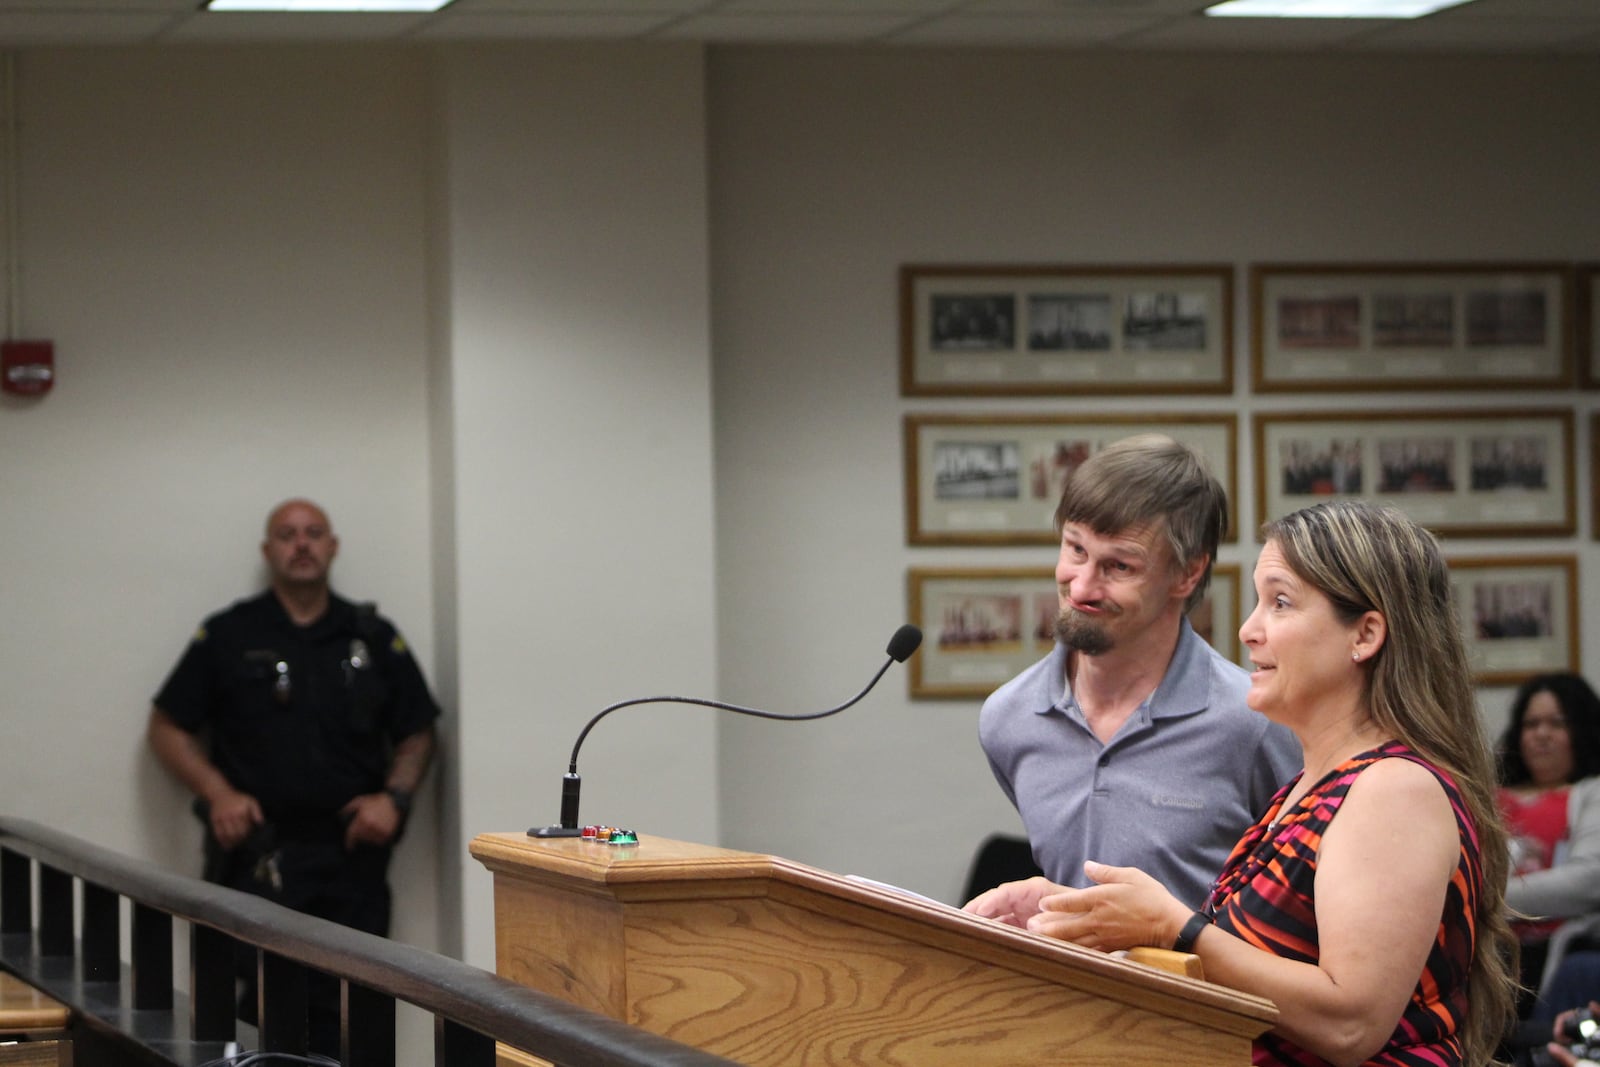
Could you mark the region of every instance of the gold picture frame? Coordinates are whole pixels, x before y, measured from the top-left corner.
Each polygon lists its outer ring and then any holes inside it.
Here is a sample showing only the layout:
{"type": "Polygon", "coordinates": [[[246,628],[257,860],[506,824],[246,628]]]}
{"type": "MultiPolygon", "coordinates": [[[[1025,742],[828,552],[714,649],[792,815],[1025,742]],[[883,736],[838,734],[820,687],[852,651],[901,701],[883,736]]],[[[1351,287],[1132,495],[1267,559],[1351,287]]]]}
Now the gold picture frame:
{"type": "Polygon", "coordinates": [[[1577,342],[1577,361],[1580,368],[1581,384],[1586,388],[1600,388],[1600,263],[1587,263],[1578,265],[1575,276],[1575,335],[1577,342]]]}
{"type": "MultiPolygon", "coordinates": [[[[909,690],[911,698],[980,700],[1050,652],[1054,642],[1053,625],[1059,607],[1052,567],[947,567],[909,569],[907,578],[908,618],[925,633],[924,645],[908,663],[909,690]]],[[[1219,563],[1213,566],[1212,583],[1206,598],[1190,614],[1191,623],[1231,662],[1240,663],[1243,653],[1237,635],[1242,619],[1240,565],[1219,563]]]]}
{"type": "Polygon", "coordinates": [[[1230,542],[1237,539],[1237,418],[1232,415],[1197,414],[1107,415],[1090,418],[1034,414],[913,414],[904,418],[905,486],[908,543],[926,545],[1056,544],[1053,515],[1066,474],[1088,456],[1110,442],[1139,433],[1160,432],[1191,446],[1204,456],[1229,496],[1230,542]]]}
{"type": "Polygon", "coordinates": [[[1383,413],[1328,412],[1259,413],[1255,418],[1256,514],[1265,522],[1326,498],[1353,497],[1394,505],[1440,536],[1470,537],[1569,536],[1576,529],[1573,412],[1569,407],[1494,410],[1418,410],[1383,413]]]}
{"type": "Polygon", "coordinates": [[[1135,434],[1165,434],[1202,454],[1227,493],[1230,541],[1238,541],[1238,512],[1235,473],[1238,466],[1238,420],[1231,414],[1161,414],[1081,416],[1074,414],[906,414],[906,537],[908,544],[1056,544],[1054,517],[1066,474],[1108,444],[1135,434]]]}
{"type": "Polygon", "coordinates": [[[1229,265],[1014,265],[982,266],[907,264],[899,270],[901,391],[905,396],[980,396],[1136,394],[1231,394],[1233,390],[1233,267],[1229,265]]]}
{"type": "Polygon", "coordinates": [[[1567,264],[1535,262],[1455,264],[1256,264],[1249,270],[1252,386],[1257,393],[1319,390],[1362,391],[1494,389],[1564,387],[1572,383],[1572,271],[1567,264]]]}
{"type": "Polygon", "coordinates": [[[1580,631],[1577,558],[1573,555],[1535,555],[1498,558],[1453,558],[1448,561],[1463,634],[1477,685],[1517,685],[1538,673],[1579,670],[1580,631]]]}

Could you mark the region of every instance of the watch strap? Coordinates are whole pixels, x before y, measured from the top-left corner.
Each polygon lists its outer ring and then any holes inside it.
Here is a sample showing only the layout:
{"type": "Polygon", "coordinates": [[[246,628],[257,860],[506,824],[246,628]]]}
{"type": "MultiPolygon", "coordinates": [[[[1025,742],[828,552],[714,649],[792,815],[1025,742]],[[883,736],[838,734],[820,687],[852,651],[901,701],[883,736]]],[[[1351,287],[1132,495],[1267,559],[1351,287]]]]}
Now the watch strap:
{"type": "Polygon", "coordinates": [[[1213,919],[1200,911],[1195,911],[1189,918],[1181,930],[1173,946],[1173,951],[1184,953],[1191,953],[1198,937],[1204,929],[1212,924],[1213,919]]]}
{"type": "Polygon", "coordinates": [[[403,817],[409,815],[412,803],[413,794],[405,790],[391,787],[384,789],[397,809],[403,817]]]}

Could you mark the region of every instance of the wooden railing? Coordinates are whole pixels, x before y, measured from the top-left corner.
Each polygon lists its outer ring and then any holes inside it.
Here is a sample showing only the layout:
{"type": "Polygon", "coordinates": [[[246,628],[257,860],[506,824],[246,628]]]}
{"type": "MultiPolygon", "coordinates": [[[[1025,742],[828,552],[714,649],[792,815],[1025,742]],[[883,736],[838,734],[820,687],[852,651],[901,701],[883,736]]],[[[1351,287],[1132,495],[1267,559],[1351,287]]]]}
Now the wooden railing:
{"type": "Polygon", "coordinates": [[[162,1067],[196,1067],[221,1059],[235,1047],[304,1056],[307,1043],[307,978],[313,971],[341,980],[340,1062],[345,1067],[394,1067],[396,1002],[405,1002],[433,1015],[435,1067],[494,1067],[497,1041],[560,1067],[711,1067],[731,1062],[528,989],[465,963],[287,910],[271,902],[173,873],[21,819],[0,818],[0,966],[72,1008],[76,1067],[146,1064],[162,1067]],[[235,980],[238,945],[256,948],[261,991],[259,1028],[236,1022],[235,980]],[[175,922],[188,923],[188,995],[180,996],[174,985],[175,922]],[[129,958],[121,958],[123,899],[130,917],[129,958]]]}

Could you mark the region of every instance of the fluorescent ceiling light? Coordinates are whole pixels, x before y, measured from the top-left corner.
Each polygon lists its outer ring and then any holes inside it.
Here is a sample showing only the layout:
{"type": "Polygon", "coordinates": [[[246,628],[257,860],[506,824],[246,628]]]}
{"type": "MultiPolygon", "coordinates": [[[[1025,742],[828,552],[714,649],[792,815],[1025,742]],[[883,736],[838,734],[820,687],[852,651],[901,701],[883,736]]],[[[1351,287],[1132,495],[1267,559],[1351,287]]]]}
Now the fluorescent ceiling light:
{"type": "Polygon", "coordinates": [[[1463,3],[1468,0],[1227,0],[1204,9],[1206,16],[1281,18],[1353,18],[1406,19],[1417,18],[1463,3]]]}
{"type": "Polygon", "coordinates": [[[416,13],[438,11],[452,0],[207,0],[205,10],[216,12],[357,12],[361,13],[392,12],[416,13]]]}

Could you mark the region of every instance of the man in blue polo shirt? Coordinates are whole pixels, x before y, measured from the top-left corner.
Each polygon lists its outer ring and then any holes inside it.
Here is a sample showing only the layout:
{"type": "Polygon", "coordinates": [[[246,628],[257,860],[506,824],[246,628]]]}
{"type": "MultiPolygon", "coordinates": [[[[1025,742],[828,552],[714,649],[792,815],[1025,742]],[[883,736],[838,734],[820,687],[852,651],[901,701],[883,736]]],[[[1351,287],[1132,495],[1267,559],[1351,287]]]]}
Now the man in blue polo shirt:
{"type": "MultiPolygon", "coordinates": [[[[1059,606],[1054,651],[992,694],[980,711],[979,736],[995,776],[1021,816],[1037,862],[1049,882],[1074,887],[1088,886],[1084,861],[1144,869],[1180,898],[1199,906],[1234,844],[1301,763],[1293,734],[1245,707],[1249,676],[1210,647],[1187,623],[1186,614],[1203,598],[1227,518],[1226,492],[1196,453],[1165,435],[1148,434],[1117,441],[1081,464],[1067,480],[1055,517],[1062,541],[1056,572],[1059,606]]],[[[1006,884],[972,899],[966,911],[1024,925],[1047,887],[1038,879],[1006,884]]]]}

